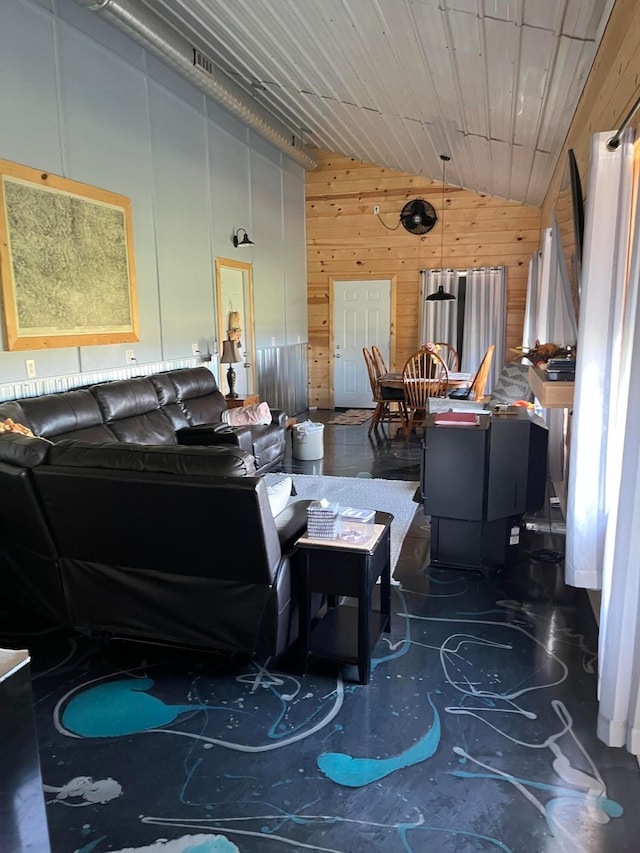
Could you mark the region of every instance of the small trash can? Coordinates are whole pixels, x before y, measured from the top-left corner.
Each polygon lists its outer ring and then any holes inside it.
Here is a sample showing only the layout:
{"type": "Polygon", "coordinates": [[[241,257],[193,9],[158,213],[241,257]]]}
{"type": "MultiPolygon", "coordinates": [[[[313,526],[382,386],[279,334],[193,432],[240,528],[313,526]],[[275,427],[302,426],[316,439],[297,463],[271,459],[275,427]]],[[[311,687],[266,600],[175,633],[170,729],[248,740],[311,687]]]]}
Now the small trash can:
{"type": "Polygon", "coordinates": [[[297,459],[302,460],[315,460],[323,458],[324,451],[323,444],[323,440],[324,424],[307,421],[298,424],[293,428],[292,439],[292,456],[297,459]]]}

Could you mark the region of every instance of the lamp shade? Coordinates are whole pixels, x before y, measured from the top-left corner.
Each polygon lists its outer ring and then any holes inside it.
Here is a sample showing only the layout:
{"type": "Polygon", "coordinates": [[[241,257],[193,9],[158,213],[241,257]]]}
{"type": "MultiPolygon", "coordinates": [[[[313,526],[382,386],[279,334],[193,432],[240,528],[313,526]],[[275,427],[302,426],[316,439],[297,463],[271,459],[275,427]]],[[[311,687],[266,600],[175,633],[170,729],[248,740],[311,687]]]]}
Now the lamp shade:
{"type": "Polygon", "coordinates": [[[223,343],[223,351],[220,359],[220,363],[229,364],[239,363],[243,361],[243,359],[239,351],[236,340],[225,340],[223,343]]]}
{"type": "Polygon", "coordinates": [[[444,288],[442,284],[439,284],[437,292],[433,293],[426,297],[425,301],[435,302],[438,301],[456,300],[454,295],[444,291],[444,288]]]}

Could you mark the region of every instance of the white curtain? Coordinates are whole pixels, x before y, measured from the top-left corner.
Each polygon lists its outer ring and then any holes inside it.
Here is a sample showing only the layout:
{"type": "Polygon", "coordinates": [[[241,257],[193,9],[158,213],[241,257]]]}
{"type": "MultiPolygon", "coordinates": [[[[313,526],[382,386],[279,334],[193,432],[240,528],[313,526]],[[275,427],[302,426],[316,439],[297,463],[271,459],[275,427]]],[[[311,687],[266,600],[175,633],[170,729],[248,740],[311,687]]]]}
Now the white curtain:
{"type": "Polygon", "coordinates": [[[592,137],[588,196],[586,205],[579,331],[578,339],[567,513],[566,579],[571,585],[595,589],[602,588],[605,536],[609,525],[615,526],[612,498],[618,488],[620,467],[619,454],[624,441],[618,421],[618,409],[626,399],[627,391],[620,383],[624,307],[633,174],[633,144],[630,132],[624,134],[622,143],[616,151],[608,151],[606,144],[612,134],[600,133],[592,137]]]}
{"type": "Polygon", "coordinates": [[[464,346],[461,370],[472,373],[476,371],[486,351],[491,344],[496,345],[485,392],[490,393],[493,389],[497,378],[505,361],[506,301],[507,292],[506,267],[484,267],[468,270],[467,275],[464,326],[464,346]]]}
{"type": "Polygon", "coordinates": [[[457,340],[457,325],[459,305],[459,281],[462,276],[466,276],[464,318],[464,340],[460,370],[474,374],[490,344],[496,345],[485,393],[490,393],[505,360],[507,278],[506,267],[484,267],[479,269],[457,270],[423,270],[420,333],[420,345],[432,341],[447,341],[455,344],[457,340]],[[425,297],[437,291],[439,284],[456,297],[456,301],[427,302],[425,297]]]}
{"type": "Polygon", "coordinates": [[[537,339],[542,343],[549,341],[549,317],[551,313],[550,303],[552,258],[552,240],[551,227],[542,230],[541,241],[541,251],[535,316],[532,331],[533,342],[531,346],[535,345],[537,339]]]}
{"type": "MultiPolygon", "coordinates": [[[[562,250],[557,222],[554,213],[552,227],[543,230],[541,237],[541,249],[538,263],[530,262],[523,343],[527,347],[533,347],[537,339],[542,343],[552,342],[561,345],[575,345],[577,338],[576,321],[568,279],[562,273],[561,254],[562,250]],[[537,274],[534,278],[532,269],[535,265],[537,274]]],[[[565,480],[566,462],[565,446],[567,431],[566,411],[560,409],[546,409],[543,416],[549,431],[549,476],[553,483],[565,480]]]]}
{"type": "MultiPolygon", "coordinates": [[[[612,380],[616,392],[612,399],[606,494],[608,514],[605,541],[602,581],[602,598],[599,645],[600,697],[597,734],[606,743],[613,746],[623,746],[636,755],[640,754],[640,594],[639,550],[640,542],[640,472],[638,448],[640,441],[640,216],[636,195],[634,215],[635,221],[625,299],[616,301],[615,317],[621,316],[621,323],[612,336],[613,350],[619,349],[620,359],[612,380]]],[[[630,132],[619,155],[625,166],[626,188],[631,158],[631,136],[630,132]]],[[[622,250],[617,257],[620,276],[624,273],[622,250]]]]}
{"type": "Polygon", "coordinates": [[[439,341],[451,343],[455,348],[457,344],[457,315],[459,271],[450,269],[421,270],[422,285],[421,302],[421,323],[419,337],[419,345],[439,341]],[[439,284],[443,286],[444,290],[454,296],[456,300],[429,302],[425,299],[430,295],[437,292],[439,284]]]}
{"type": "Polygon", "coordinates": [[[573,304],[570,284],[566,270],[560,233],[555,213],[554,211],[551,232],[551,265],[552,277],[551,288],[553,303],[550,315],[549,336],[547,340],[563,346],[574,346],[577,341],[577,321],[573,304]]]}
{"type": "Polygon", "coordinates": [[[529,265],[527,291],[523,329],[522,344],[523,347],[530,348],[534,346],[537,335],[538,311],[538,304],[540,285],[541,259],[541,251],[537,251],[532,254],[529,265]]]}

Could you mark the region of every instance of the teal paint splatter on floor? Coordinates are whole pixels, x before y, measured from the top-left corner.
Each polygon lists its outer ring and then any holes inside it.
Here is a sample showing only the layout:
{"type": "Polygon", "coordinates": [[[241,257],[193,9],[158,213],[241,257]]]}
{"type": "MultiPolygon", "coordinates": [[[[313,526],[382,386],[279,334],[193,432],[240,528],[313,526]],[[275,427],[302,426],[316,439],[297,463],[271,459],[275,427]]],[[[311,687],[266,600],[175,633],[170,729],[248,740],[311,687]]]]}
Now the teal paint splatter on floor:
{"type": "Polygon", "coordinates": [[[386,759],[356,758],[343,753],[322,753],[318,759],[318,767],[327,777],[338,784],[350,787],[360,787],[381,779],[397,770],[414,765],[428,759],[434,755],[440,742],[441,734],[440,718],[430,696],[428,698],[434,712],[434,721],[429,731],[418,743],[399,755],[386,759]]]}
{"type": "Polygon", "coordinates": [[[82,737],[105,738],[134,734],[162,727],[172,722],[181,714],[187,711],[201,710],[201,706],[193,705],[168,705],[147,693],[154,683],[151,678],[119,680],[97,685],[73,697],[64,711],[62,721],[65,728],[82,737]]]}

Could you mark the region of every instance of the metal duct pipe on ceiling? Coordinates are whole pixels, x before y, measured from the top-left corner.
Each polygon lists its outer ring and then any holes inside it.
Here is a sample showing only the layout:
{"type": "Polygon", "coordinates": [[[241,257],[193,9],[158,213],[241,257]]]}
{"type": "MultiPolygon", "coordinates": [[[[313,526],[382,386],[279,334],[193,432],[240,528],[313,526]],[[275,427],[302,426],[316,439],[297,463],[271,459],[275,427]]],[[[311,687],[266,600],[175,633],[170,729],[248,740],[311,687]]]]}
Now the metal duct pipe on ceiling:
{"type": "Polygon", "coordinates": [[[318,162],[305,148],[298,137],[260,105],[242,88],[182,36],[151,11],[133,0],[74,0],[79,6],[99,13],[145,48],[153,51],[192,83],[239,118],[252,129],[306,169],[314,169],[318,162]],[[195,64],[198,55],[201,64],[195,64]]]}

